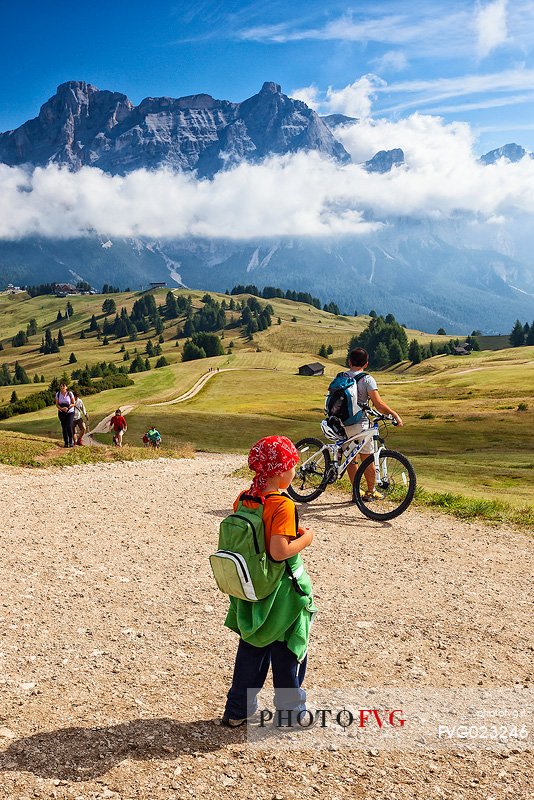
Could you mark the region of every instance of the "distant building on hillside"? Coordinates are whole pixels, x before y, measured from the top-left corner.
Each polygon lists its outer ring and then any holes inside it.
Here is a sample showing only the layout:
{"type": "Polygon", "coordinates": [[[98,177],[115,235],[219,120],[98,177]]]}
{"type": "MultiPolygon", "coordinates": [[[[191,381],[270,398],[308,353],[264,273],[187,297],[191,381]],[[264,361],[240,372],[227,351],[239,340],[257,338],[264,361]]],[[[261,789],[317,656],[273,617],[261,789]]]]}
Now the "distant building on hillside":
{"type": "Polygon", "coordinates": [[[12,283],[8,284],[6,289],[7,293],[13,294],[17,294],[22,292],[23,290],[21,287],[10,284],[12,283]]]}
{"type": "Polygon", "coordinates": [[[454,347],[454,351],[453,354],[456,355],[460,356],[464,355],[468,355],[470,354],[472,350],[472,346],[470,344],[466,343],[466,344],[454,347]]]}
{"type": "Polygon", "coordinates": [[[56,283],[55,288],[56,296],[63,297],[69,294],[78,294],[79,290],[73,285],[69,283],[56,283]]]}
{"type": "Polygon", "coordinates": [[[149,285],[150,289],[165,288],[167,284],[166,284],[165,280],[160,282],[151,282],[149,285]]]}
{"type": "Polygon", "coordinates": [[[320,376],[324,375],[324,366],[317,362],[306,364],[301,366],[298,371],[299,375],[310,376],[320,376]]]}

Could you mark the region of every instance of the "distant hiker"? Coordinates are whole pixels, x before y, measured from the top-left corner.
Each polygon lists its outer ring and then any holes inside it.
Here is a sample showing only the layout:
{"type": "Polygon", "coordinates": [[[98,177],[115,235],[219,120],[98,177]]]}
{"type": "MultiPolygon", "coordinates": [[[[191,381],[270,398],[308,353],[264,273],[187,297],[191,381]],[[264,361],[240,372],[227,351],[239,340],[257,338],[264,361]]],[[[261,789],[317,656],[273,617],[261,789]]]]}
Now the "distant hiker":
{"type": "Polygon", "coordinates": [[[73,420],[73,439],[75,445],[83,445],[83,437],[87,429],[87,427],[82,416],[84,415],[88,425],[89,421],[87,411],[77,389],[73,393],[75,402],[73,420]]]}
{"type": "Polygon", "coordinates": [[[159,447],[161,443],[161,435],[155,426],[151,426],[143,438],[143,441],[145,441],[145,436],[147,446],[151,446],[155,448],[159,447]]]}
{"type": "MultiPolygon", "coordinates": [[[[348,359],[349,370],[345,374],[356,379],[358,405],[366,405],[370,399],[374,407],[383,414],[390,414],[396,419],[399,426],[403,426],[403,421],[398,414],[385,403],[379,395],[377,383],[372,376],[364,372],[368,365],[369,356],[366,350],[362,348],[355,348],[350,353],[348,359]]],[[[364,471],[368,489],[364,498],[368,499],[383,499],[383,495],[375,489],[376,477],[374,465],[372,464],[364,471]]],[[[364,411],[362,420],[354,425],[344,425],[347,436],[350,437],[369,429],[370,425],[369,420],[364,411]]],[[[362,461],[373,452],[373,443],[369,440],[359,452],[362,461]]],[[[352,484],[353,483],[357,468],[358,455],[348,466],[347,471],[352,484]]]]}
{"type": "Polygon", "coordinates": [[[61,381],[59,389],[56,393],[55,398],[55,403],[58,410],[58,415],[61,425],[65,448],[74,447],[73,434],[73,426],[75,399],[73,393],[69,391],[66,383],[61,381]]]}
{"type": "Polygon", "coordinates": [[[121,413],[121,409],[119,408],[112,417],[109,424],[109,430],[113,429],[114,433],[112,440],[115,445],[122,448],[122,441],[124,432],[127,430],[127,424],[125,418],[121,413]]]}
{"type": "MultiPolygon", "coordinates": [[[[272,591],[266,596],[260,592],[261,600],[248,600],[230,595],[230,607],[224,624],[240,636],[231,686],[221,724],[234,728],[245,723],[257,710],[256,695],[264,685],[270,665],[272,669],[276,709],[287,716],[290,710],[294,724],[300,712],[306,715],[306,694],[302,687],[306,669],[309,632],[315,609],[313,601],[311,581],[304,568],[300,552],[313,542],[313,531],[299,527],[296,507],[292,500],[281,493],[293,480],[299,455],[292,441],[282,436],[270,436],[258,441],[249,453],[248,465],[256,473],[250,488],[239,495],[234,504],[235,517],[227,517],[229,524],[224,534],[226,520],[222,522],[219,547],[228,545],[228,550],[219,550],[223,555],[231,550],[233,532],[241,517],[255,518],[260,552],[263,546],[270,563],[279,562],[283,566],[272,591]]],[[[262,582],[256,561],[250,564],[250,581],[262,582]]],[[[275,724],[283,725],[280,715],[275,714],[275,724]]],[[[250,542],[250,529],[246,541],[250,542]]]]}

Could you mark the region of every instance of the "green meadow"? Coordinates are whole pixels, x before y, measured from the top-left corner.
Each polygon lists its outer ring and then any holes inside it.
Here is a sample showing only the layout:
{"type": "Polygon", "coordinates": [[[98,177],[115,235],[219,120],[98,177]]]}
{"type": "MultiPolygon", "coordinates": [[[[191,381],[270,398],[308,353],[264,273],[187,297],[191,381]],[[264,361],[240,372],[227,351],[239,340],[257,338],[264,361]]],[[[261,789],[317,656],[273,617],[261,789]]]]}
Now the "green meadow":
{"type": "MultiPolygon", "coordinates": [[[[295,438],[318,435],[328,381],[343,365],[349,339],[367,326],[369,317],[338,317],[303,304],[284,300],[269,300],[274,309],[272,326],[248,341],[239,327],[224,330],[225,356],[181,363],[184,339],[176,338],[177,320],[165,323],[162,350],[171,365],[131,376],[135,385],[87,397],[92,425],[119,406],[129,405],[127,442],[140,447],[143,432],[153,423],[160,429],[166,448],[177,449],[188,443],[198,450],[246,453],[251,444],[263,435],[278,433],[295,438]],[[195,397],[180,403],[163,405],[187,392],[208,369],[218,370],[195,397]],[[324,377],[302,377],[297,374],[299,365],[316,360],[325,365],[324,377]],[[322,343],[335,349],[329,360],[316,356],[322,343]]],[[[531,504],[534,472],[534,347],[492,349],[496,342],[486,341],[486,349],[466,357],[437,356],[414,366],[405,362],[375,374],[382,397],[401,414],[406,425],[401,429],[387,428],[387,445],[404,453],[413,461],[421,488],[420,501],[432,505],[430,497],[463,497],[479,503],[489,501],[503,504],[528,518],[527,506],[531,504]]],[[[1,341],[0,364],[19,361],[31,376],[44,374],[46,382],[86,363],[91,365],[103,360],[122,364],[121,344],[132,354],[135,347],[142,355],[148,339],[158,341],[154,334],[140,335],[136,342],[111,339],[107,347],[92,334],[79,338],[94,313],[101,324],[103,295],[71,297],[74,313],[69,321],[56,322],[57,311],[65,309],[65,298],[0,295],[1,341]],[[54,337],[60,326],[66,341],[61,353],[44,356],[37,351],[45,325],[51,325],[54,337]],[[40,330],[25,347],[13,348],[10,340],[34,316],[40,330]],[[78,364],[68,364],[69,353],[75,352],[78,364]]],[[[13,431],[32,437],[47,437],[46,448],[58,442],[60,432],[55,410],[49,408],[0,421],[0,431],[13,431]]],[[[0,406],[8,401],[14,388],[20,398],[44,386],[35,384],[0,388],[0,406]]],[[[460,332],[441,337],[407,330],[408,339],[417,338],[421,344],[461,336],[460,332]]],[[[139,293],[112,295],[117,305],[130,309],[139,293]]],[[[203,292],[186,292],[200,308],[203,292]]],[[[165,303],[166,289],[156,292],[157,303],[165,303]]],[[[447,499],[433,504],[446,506],[447,499]]],[[[210,293],[220,300],[225,296],[210,293]]]]}

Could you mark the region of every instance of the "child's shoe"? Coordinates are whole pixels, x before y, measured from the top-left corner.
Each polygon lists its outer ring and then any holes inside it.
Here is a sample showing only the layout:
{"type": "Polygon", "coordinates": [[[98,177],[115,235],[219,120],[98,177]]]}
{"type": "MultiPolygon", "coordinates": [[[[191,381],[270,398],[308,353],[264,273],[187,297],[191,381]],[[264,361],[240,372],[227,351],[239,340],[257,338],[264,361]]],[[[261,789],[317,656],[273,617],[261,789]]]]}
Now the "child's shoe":
{"type": "Polygon", "coordinates": [[[257,720],[259,715],[255,711],[253,714],[247,717],[240,719],[234,719],[225,714],[221,719],[219,725],[226,727],[234,728],[239,727],[249,722],[253,722],[257,720]]]}
{"type": "Polygon", "coordinates": [[[307,708],[303,713],[312,715],[311,718],[308,716],[302,718],[301,722],[297,719],[293,717],[288,718],[288,711],[276,711],[271,724],[274,729],[282,731],[300,732],[314,728],[321,722],[321,718],[318,712],[314,712],[307,708]]]}

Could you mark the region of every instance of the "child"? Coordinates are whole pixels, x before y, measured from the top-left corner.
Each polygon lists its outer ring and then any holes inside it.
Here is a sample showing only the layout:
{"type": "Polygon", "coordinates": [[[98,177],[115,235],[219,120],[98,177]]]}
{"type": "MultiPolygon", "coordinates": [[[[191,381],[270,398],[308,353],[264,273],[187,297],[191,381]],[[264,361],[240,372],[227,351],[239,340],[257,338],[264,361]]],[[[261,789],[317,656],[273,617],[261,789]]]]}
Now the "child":
{"type": "Polygon", "coordinates": [[[155,426],[151,426],[151,428],[147,431],[146,435],[149,443],[152,447],[157,448],[160,446],[161,440],[161,436],[159,432],[155,426]]]}
{"type": "Polygon", "coordinates": [[[127,424],[125,418],[121,413],[121,409],[119,408],[112,417],[109,423],[109,430],[114,429],[113,442],[117,447],[122,447],[122,440],[124,432],[127,430],[127,424]]]}
{"type": "MultiPolygon", "coordinates": [[[[231,597],[225,625],[240,635],[232,682],[221,723],[230,727],[242,726],[257,710],[256,696],[265,682],[270,664],[272,668],[276,710],[293,711],[293,718],[306,709],[306,693],[301,687],[305,676],[309,631],[315,609],[313,602],[311,582],[305,570],[299,553],[313,542],[312,530],[299,527],[295,503],[280,492],[289,486],[294,477],[299,454],[292,442],[284,436],[272,436],[259,440],[249,452],[248,465],[256,473],[250,489],[240,494],[234,505],[235,512],[241,494],[254,495],[263,506],[263,518],[266,548],[269,556],[276,561],[289,561],[289,568],[274,591],[263,600],[251,602],[231,597]]],[[[253,501],[244,500],[245,506],[254,507],[253,501]]]]}
{"type": "Polygon", "coordinates": [[[73,390],[73,394],[75,402],[74,407],[73,429],[74,443],[81,446],[83,443],[83,437],[87,429],[87,427],[82,417],[82,413],[85,417],[88,424],[89,422],[88,415],[84,403],[77,390],[73,390]]]}

